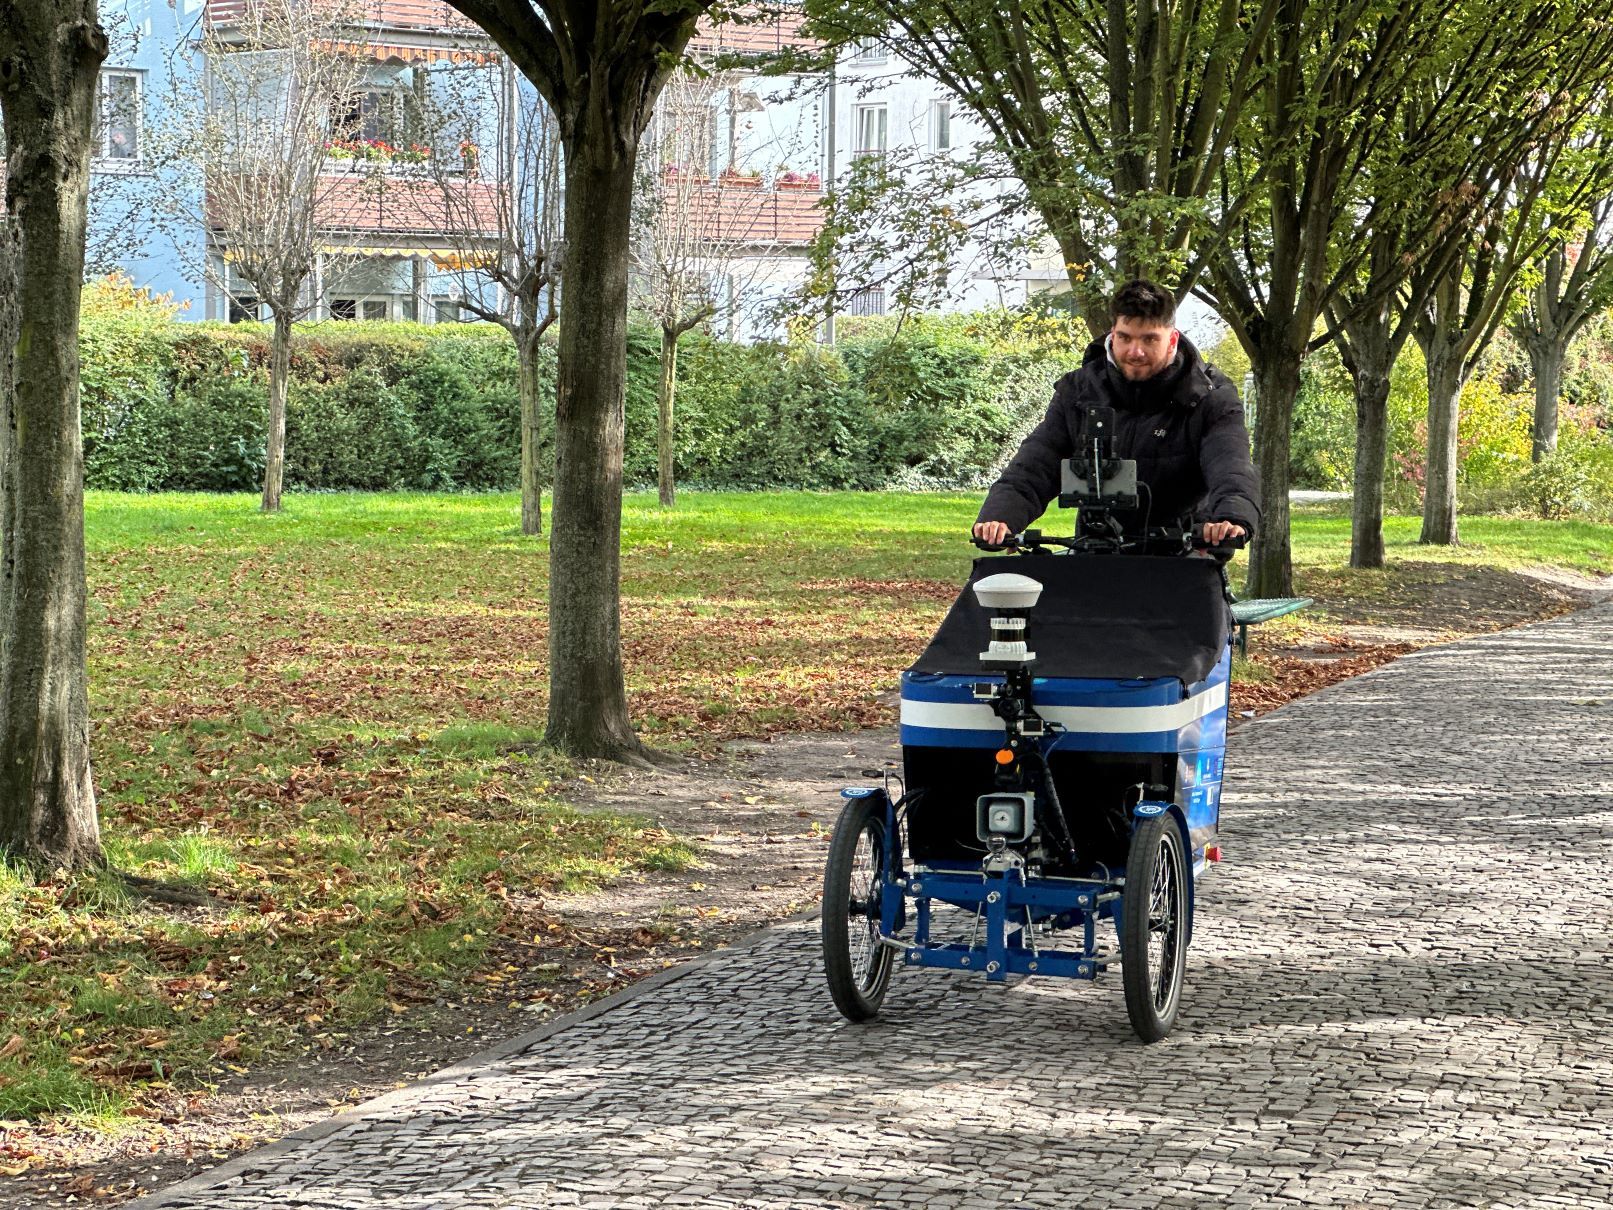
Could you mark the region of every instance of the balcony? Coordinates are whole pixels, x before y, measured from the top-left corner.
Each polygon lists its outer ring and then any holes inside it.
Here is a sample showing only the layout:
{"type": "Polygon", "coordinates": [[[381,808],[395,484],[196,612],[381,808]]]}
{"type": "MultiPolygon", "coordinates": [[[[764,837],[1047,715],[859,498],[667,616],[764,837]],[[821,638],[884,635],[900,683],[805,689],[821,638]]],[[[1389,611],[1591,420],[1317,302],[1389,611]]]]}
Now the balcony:
{"type": "MultiPolygon", "coordinates": [[[[354,4],[339,0],[308,0],[315,8],[341,14],[364,27],[405,31],[465,34],[470,31],[478,38],[486,38],[474,24],[442,0],[355,0],[354,4]]],[[[205,19],[209,28],[225,28],[239,24],[255,0],[206,0],[205,19]]]]}
{"type": "Polygon", "coordinates": [[[802,249],[811,243],[821,228],[826,214],[817,205],[824,196],[821,189],[781,185],[768,190],[759,180],[745,184],[721,181],[697,183],[687,196],[694,229],[714,232],[723,242],[756,247],[779,246],[802,249]]]}
{"type": "Polygon", "coordinates": [[[706,57],[718,54],[760,55],[796,48],[810,50],[820,49],[824,44],[801,33],[804,16],[798,13],[780,13],[757,20],[760,10],[749,5],[738,9],[738,14],[745,22],[714,23],[705,18],[701,18],[689,47],[690,52],[706,57]]]}
{"type": "MultiPolygon", "coordinates": [[[[460,237],[497,238],[501,231],[500,187],[496,182],[471,180],[441,182],[429,179],[393,178],[335,174],[321,177],[315,208],[318,228],[323,231],[425,238],[460,237]]],[[[231,189],[228,205],[234,208],[243,205],[243,191],[231,189]]],[[[216,193],[208,193],[209,212],[219,204],[216,193]]],[[[216,231],[225,224],[214,217],[209,223],[216,231]]],[[[264,206],[272,205],[273,198],[265,197],[264,206]]]]}
{"type": "Polygon", "coordinates": [[[404,178],[388,178],[378,184],[374,179],[335,176],[324,178],[317,213],[321,229],[423,236],[469,234],[494,237],[500,232],[500,188],[497,183],[482,181],[446,182],[404,178]]]}

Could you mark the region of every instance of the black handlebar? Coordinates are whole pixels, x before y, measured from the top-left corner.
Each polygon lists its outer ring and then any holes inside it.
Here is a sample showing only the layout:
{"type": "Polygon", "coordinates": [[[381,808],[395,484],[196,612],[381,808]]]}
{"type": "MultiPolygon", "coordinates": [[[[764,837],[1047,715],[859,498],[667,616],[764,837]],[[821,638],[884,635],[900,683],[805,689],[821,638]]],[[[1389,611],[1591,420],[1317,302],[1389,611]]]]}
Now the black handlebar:
{"type": "Polygon", "coordinates": [[[1172,527],[1152,527],[1139,537],[1123,539],[1117,543],[1104,539],[1047,536],[1036,530],[1027,530],[1019,534],[1010,534],[1005,542],[996,545],[978,537],[970,538],[974,545],[983,550],[993,552],[1013,550],[1022,554],[1045,553],[1050,546],[1080,553],[1124,553],[1152,547],[1186,554],[1190,550],[1202,550],[1214,555],[1223,554],[1230,558],[1235,551],[1245,546],[1248,540],[1247,534],[1239,534],[1220,543],[1208,543],[1203,540],[1200,526],[1189,530],[1172,527]]]}

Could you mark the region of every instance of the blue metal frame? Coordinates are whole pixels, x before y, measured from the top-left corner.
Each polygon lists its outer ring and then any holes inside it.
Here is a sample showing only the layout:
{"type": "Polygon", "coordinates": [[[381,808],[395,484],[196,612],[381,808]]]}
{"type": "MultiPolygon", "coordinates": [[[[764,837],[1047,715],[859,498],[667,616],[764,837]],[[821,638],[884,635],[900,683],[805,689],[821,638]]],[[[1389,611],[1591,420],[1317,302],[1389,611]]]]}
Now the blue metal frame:
{"type": "MultiPolygon", "coordinates": [[[[1027,878],[1018,866],[991,873],[965,862],[938,863],[921,869],[907,869],[898,806],[883,789],[859,787],[841,791],[847,799],[879,795],[886,809],[886,839],[881,906],[881,936],[901,944],[904,965],[978,971],[990,982],[1002,982],[1011,974],[1093,979],[1118,960],[1118,937],[1113,951],[1099,952],[1097,933],[1101,921],[1119,922],[1125,887],[1120,872],[1107,879],[1027,878]],[[975,914],[975,936],[969,944],[935,941],[931,935],[933,905],[938,901],[975,914]],[[1037,926],[1050,926],[1045,939],[1079,930],[1079,949],[1038,945],[1037,926]],[[912,934],[903,935],[911,918],[912,934]]],[[[1194,885],[1207,867],[1207,850],[1218,829],[1227,714],[1226,689],[1230,672],[1230,648],[1203,683],[1186,687],[1171,678],[1126,682],[1037,679],[1033,687],[1038,711],[1046,715],[1061,707],[1104,711],[1172,707],[1210,692],[1213,704],[1176,726],[1156,729],[1134,727],[1118,716],[1071,714],[1115,729],[1089,731],[1068,727],[1043,739],[1044,750],[1175,752],[1178,757],[1175,802],[1142,801],[1133,808],[1134,822],[1167,813],[1181,830],[1193,872],[1188,881],[1187,941],[1191,939],[1194,885]]],[[[924,722],[910,721],[909,702],[955,707],[974,704],[973,683],[992,678],[903,675],[903,743],[927,746],[997,747],[1003,740],[1002,724],[976,726],[968,715],[913,711],[924,722]],[[946,725],[926,725],[939,717],[946,725]]]]}

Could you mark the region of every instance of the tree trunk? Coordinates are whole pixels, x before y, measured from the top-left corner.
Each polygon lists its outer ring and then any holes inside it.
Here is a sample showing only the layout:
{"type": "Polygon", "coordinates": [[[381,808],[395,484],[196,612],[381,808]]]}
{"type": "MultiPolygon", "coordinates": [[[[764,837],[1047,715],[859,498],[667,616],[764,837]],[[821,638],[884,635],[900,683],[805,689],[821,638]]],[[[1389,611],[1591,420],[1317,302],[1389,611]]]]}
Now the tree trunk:
{"type": "Polygon", "coordinates": [[[86,596],[78,332],[87,200],[91,121],[97,93],[97,71],[108,49],[93,3],[16,3],[0,33],[0,101],[9,153],[5,217],[0,222],[0,853],[42,869],[103,865],[91,768],[86,663],[86,596]]]}
{"type": "Polygon", "coordinates": [[[1285,597],[1293,595],[1290,540],[1289,479],[1290,438],[1294,405],[1300,382],[1300,354],[1286,349],[1262,357],[1255,366],[1257,404],[1253,454],[1261,482],[1262,520],[1251,551],[1246,595],[1257,597],[1285,597]]]}
{"type": "Polygon", "coordinates": [[[624,759],[642,754],[627,712],[619,629],[620,544],[629,257],[637,133],[631,118],[614,118],[615,103],[591,94],[574,117],[566,151],[565,228],[569,235],[561,295],[569,302],[560,312],[550,559],[550,695],[546,736],[548,744],[573,756],[624,759]]]}
{"type": "Polygon", "coordinates": [[[280,511],[283,485],[287,406],[290,370],[290,348],[292,333],[292,320],[289,308],[276,307],[273,317],[270,356],[267,444],[261,510],[270,513],[280,511]]]}
{"type": "Polygon", "coordinates": [[[1357,568],[1382,568],[1386,563],[1383,530],[1385,480],[1388,450],[1388,401],[1390,390],[1389,369],[1385,368],[1359,378],[1355,384],[1357,419],[1352,491],[1352,513],[1350,566],[1357,568]]]}
{"type": "Polygon", "coordinates": [[[524,535],[534,536],[542,534],[542,480],[540,463],[542,436],[538,370],[539,344],[537,338],[523,334],[518,339],[519,392],[521,440],[521,528],[524,535]]]}
{"type": "Polygon", "coordinates": [[[1428,432],[1423,519],[1420,541],[1425,544],[1458,545],[1456,485],[1458,466],[1459,399],[1464,379],[1462,357],[1441,332],[1435,331],[1425,348],[1429,394],[1427,428],[1428,432]]]}
{"type": "Polygon", "coordinates": [[[1339,340],[1340,355],[1353,380],[1356,409],[1356,436],[1352,487],[1351,568],[1380,568],[1386,564],[1383,534],[1384,490],[1388,445],[1388,399],[1394,358],[1384,317],[1383,325],[1352,325],[1352,330],[1339,340]]]}
{"type": "Polygon", "coordinates": [[[1548,338],[1526,340],[1534,377],[1535,401],[1532,431],[1532,461],[1538,463],[1555,452],[1558,440],[1560,389],[1566,350],[1563,345],[1548,338]]]}
{"type": "Polygon", "coordinates": [[[675,504],[674,410],[678,345],[677,335],[663,326],[662,332],[658,405],[658,467],[659,501],[662,506],[670,507],[675,504]]]}

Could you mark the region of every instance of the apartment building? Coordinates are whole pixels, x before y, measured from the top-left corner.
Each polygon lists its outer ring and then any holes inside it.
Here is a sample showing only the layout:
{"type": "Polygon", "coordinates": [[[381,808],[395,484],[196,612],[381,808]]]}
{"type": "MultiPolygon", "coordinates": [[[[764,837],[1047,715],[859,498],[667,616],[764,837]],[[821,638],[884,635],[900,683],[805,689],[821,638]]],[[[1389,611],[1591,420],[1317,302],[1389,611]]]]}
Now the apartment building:
{"type": "MultiPolygon", "coordinates": [[[[360,74],[344,96],[330,99],[330,140],[319,210],[321,253],[304,291],[305,314],[316,319],[445,321],[462,318],[467,265],[496,252],[501,209],[517,171],[500,148],[513,113],[533,96],[484,35],[441,0],[310,0],[342,10],[341,45],[361,60],[360,74]],[[463,112],[467,94],[482,98],[448,136],[425,120],[452,95],[463,112]]],[[[917,78],[875,42],[843,51],[833,72],[815,78],[763,75],[759,57],[804,42],[799,19],[785,12],[763,21],[701,26],[690,51],[712,63],[719,54],[742,61],[716,75],[697,115],[660,112],[656,122],[677,121],[687,131],[681,141],[659,141],[652,173],[699,174],[703,206],[742,218],[749,237],[735,250],[729,278],[753,293],[742,313],[737,297],[726,319],[728,332],[743,339],[779,334],[763,315],[804,280],[808,249],[822,226],[824,189],[858,158],[909,149],[928,155],[970,157],[984,133],[943,89],[917,78]]],[[[117,265],[137,281],[188,304],[188,317],[237,320],[264,317],[261,302],[233,270],[227,241],[203,220],[186,225],[156,200],[206,188],[150,154],[169,99],[189,91],[205,97],[225,65],[210,62],[204,46],[230,43],[252,0],[112,0],[107,11],[115,48],[104,70],[93,181],[90,261],[97,270],[117,265]]],[[[947,305],[951,310],[1020,302],[1036,290],[1063,286],[1056,256],[1007,273],[966,252],[953,275],[947,305]]],[[[851,300],[849,314],[878,314],[888,305],[877,287],[851,300]]]]}
{"type": "MultiPolygon", "coordinates": [[[[497,202],[507,178],[498,126],[530,93],[515,78],[484,34],[438,0],[312,0],[311,7],[332,10],[327,36],[358,61],[341,96],[328,98],[328,138],[315,210],[320,246],[301,301],[306,317],[319,319],[458,320],[468,264],[495,248],[501,214],[497,202]],[[451,124],[426,122],[427,111],[451,97],[457,121],[451,124]]],[[[92,170],[88,257],[91,273],[118,269],[155,292],[170,294],[192,319],[241,320],[267,317],[250,284],[236,274],[207,180],[222,164],[197,172],[174,156],[178,122],[195,121],[195,97],[213,104],[231,78],[236,33],[243,30],[251,0],[114,0],[103,13],[113,46],[102,71],[92,170]]],[[[272,59],[277,52],[254,47],[240,54],[272,59]]],[[[285,87],[295,88],[288,62],[285,87]]]]}
{"type": "MultiPolygon", "coordinates": [[[[324,104],[328,133],[315,206],[320,245],[302,299],[308,319],[444,321],[461,318],[465,261],[496,254],[500,232],[500,197],[509,177],[499,122],[514,120],[518,86],[490,39],[442,0],[310,0],[312,8],[328,10],[328,26],[314,28],[315,37],[341,42],[330,49],[358,61],[343,77],[341,93],[324,104]]],[[[233,320],[262,317],[259,301],[232,269],[227,237],[218,228],[208,231],[210,266],[206,316],[233,320]]],[[[244,23],[252,0],[204,0],[209,45],[227,48],[244,23]]],[[[205,67],[217,77],[229,55],[205,67]]]]}
{"type": "MultiPolygon", "coordinates": [[[[870,156],[904,159],[933,156],[964,160],[974,156],[987,133],[957,100],[935,83],[922,79],[875,39],[842,50],[832,71],[816,78],[765,75],[759,71],[731,70],[712,110],[712,146],[706,167],[719,185],[772,189],[779,242],[754,250],[767,266],[759,275],[765,299],[785,295],[800,284],[808,270],[805,256],[823,221],[823,183],[842,179],[855,161],[870,156]]],[[[951,274],[944,310],[971,310],[993,305],[1016,306],[1034,294],[1068,288],[1061,258],[1049,240],[1047,246],[1007,269],[988,260],[979,242],[964,248],[951,274]]],[[[768,21],[702,28],[690,49],[699,56],[764,55],[790,46],[816,48],[801,32],[799,19],[784,14],[768,21]]],[[[883,287],[873,285],[851,298],[845,314],[883,314],[891,303],[883,287]]],[[[751,324],[747,335],[777,335],[764,324],[751,324]]]]}

